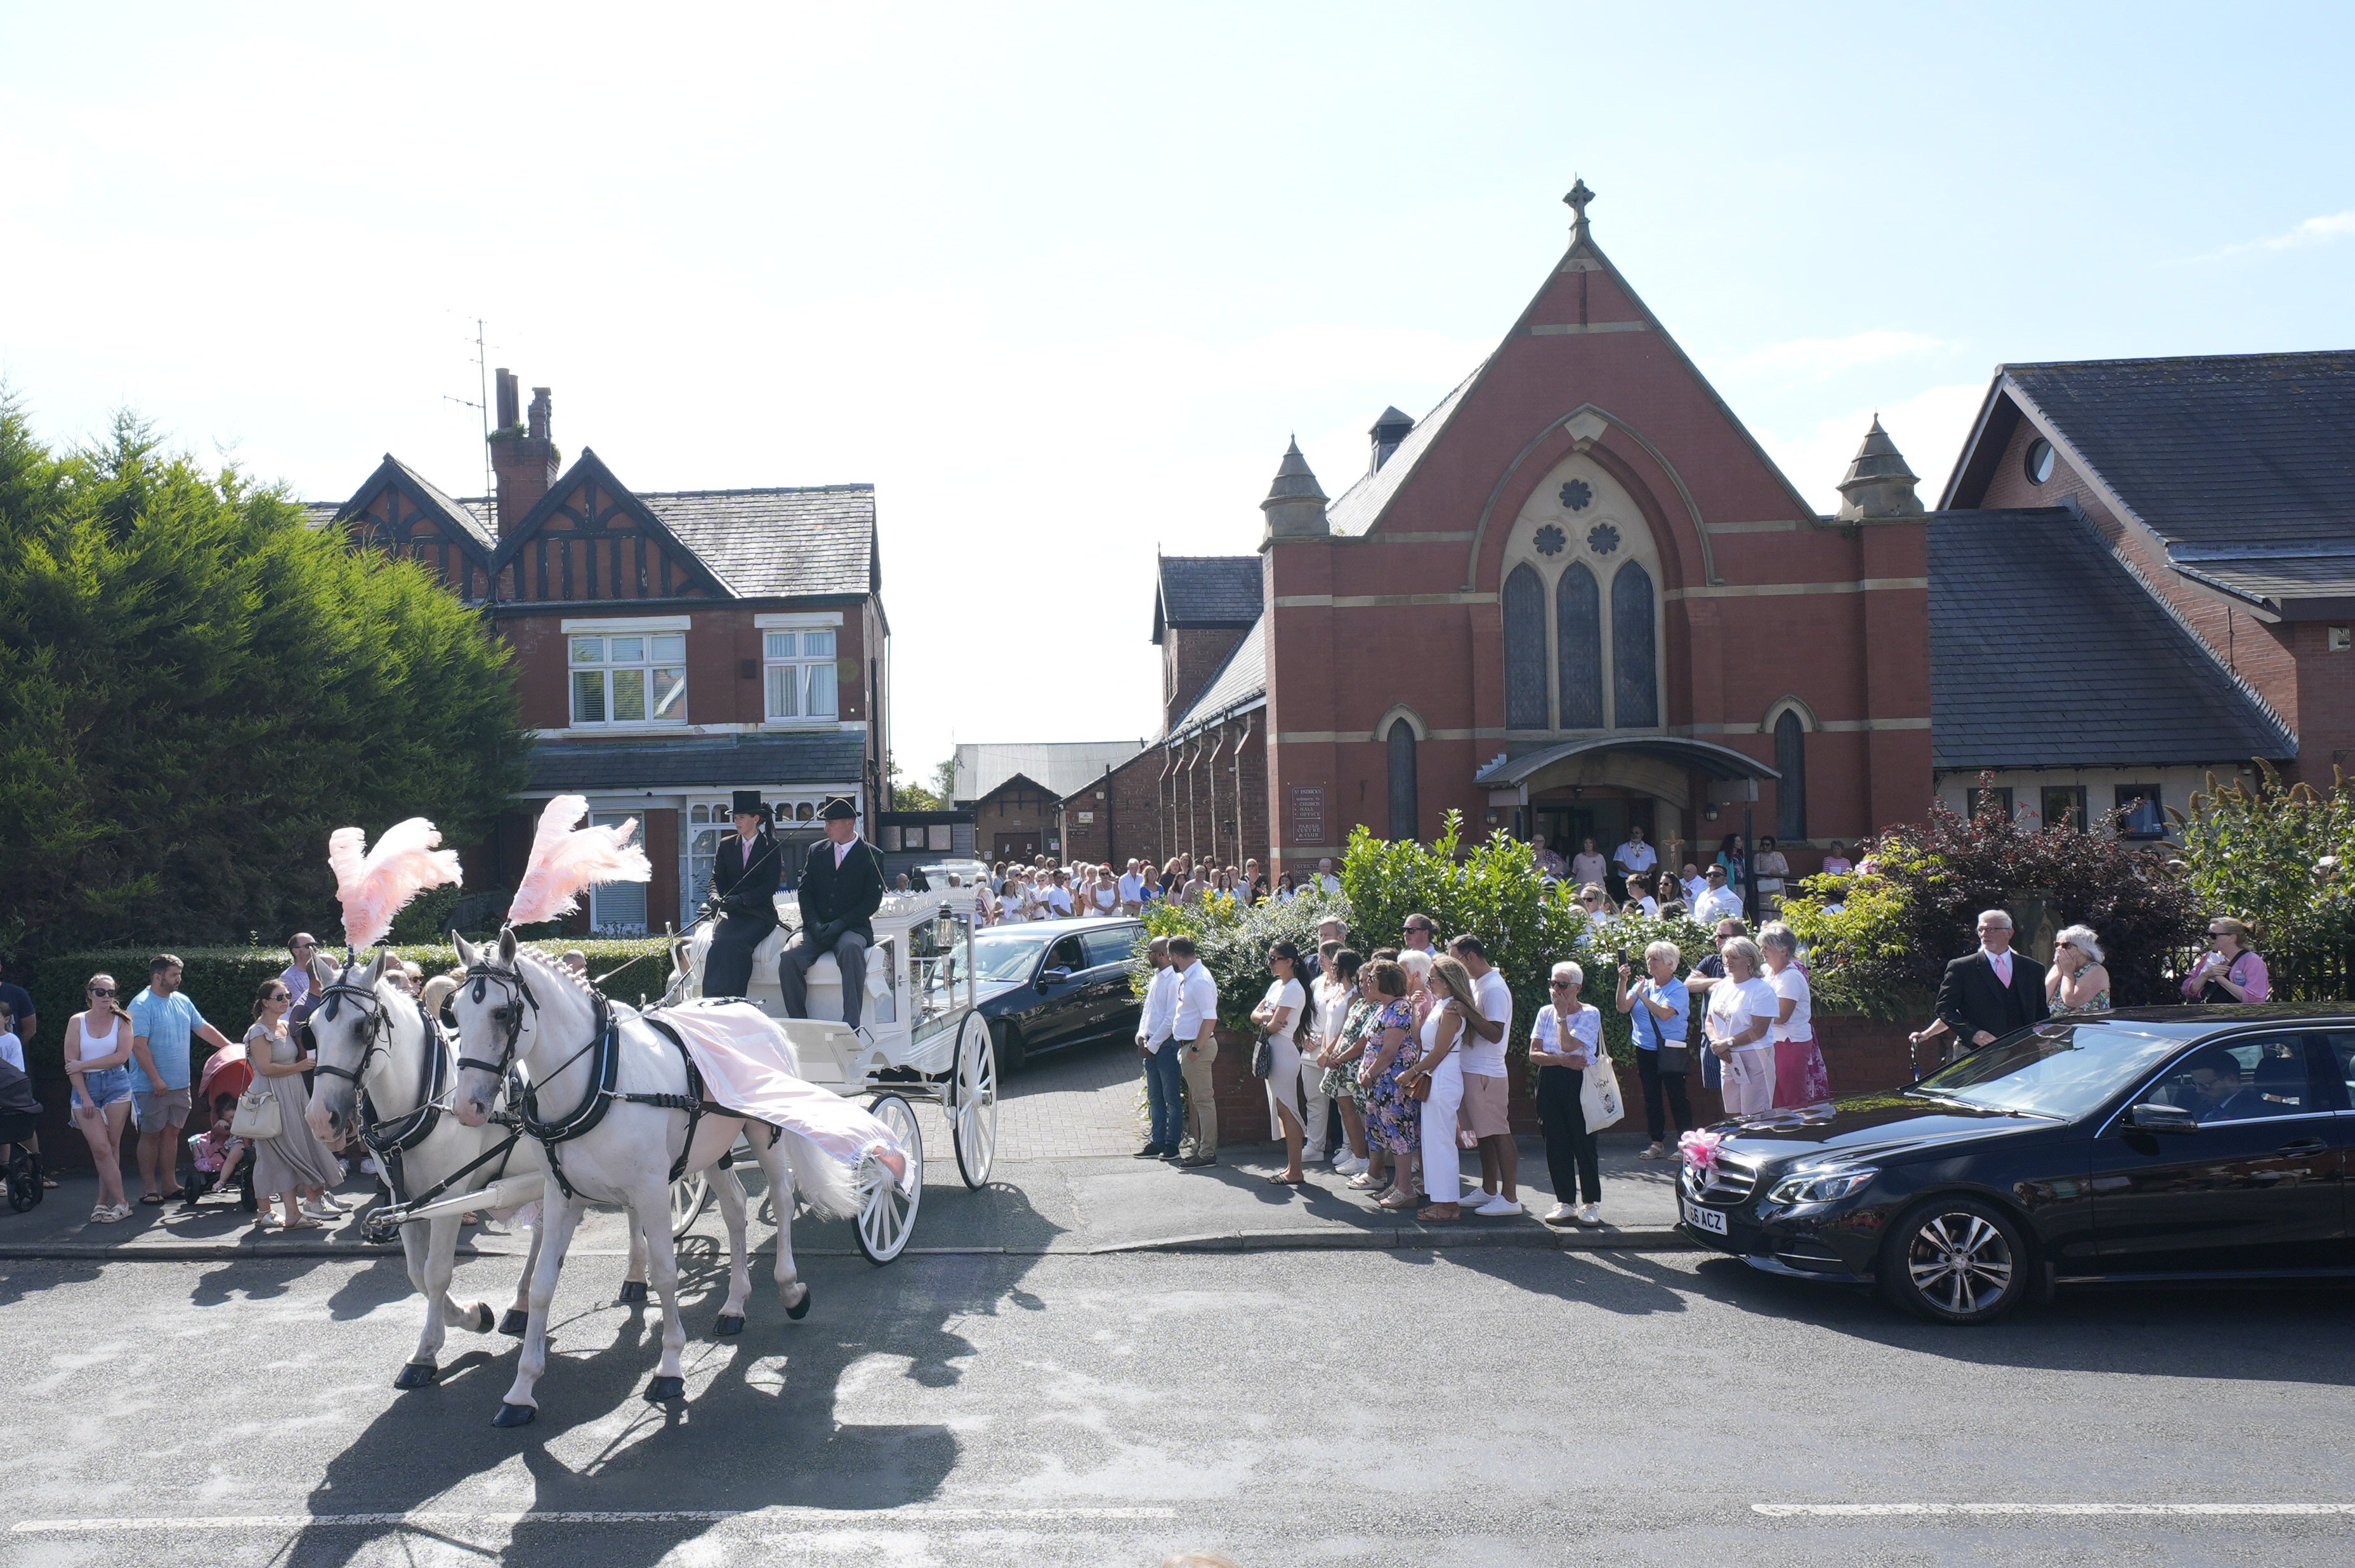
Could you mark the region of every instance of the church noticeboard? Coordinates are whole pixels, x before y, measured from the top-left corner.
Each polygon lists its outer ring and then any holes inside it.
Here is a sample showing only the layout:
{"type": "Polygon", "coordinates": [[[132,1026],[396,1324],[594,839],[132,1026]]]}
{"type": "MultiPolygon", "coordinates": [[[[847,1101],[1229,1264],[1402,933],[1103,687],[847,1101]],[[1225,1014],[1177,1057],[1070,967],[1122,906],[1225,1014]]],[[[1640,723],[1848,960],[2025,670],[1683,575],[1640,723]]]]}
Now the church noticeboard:
{"type": "Polygon", "coordinates": [[[1289,825],[1287,838],[1292,844],[1304,846],[1323,845],[1328,842],[1327,824],[1327,792],[1323,786],[1295,786],[1289,791],[1289,825]]]}

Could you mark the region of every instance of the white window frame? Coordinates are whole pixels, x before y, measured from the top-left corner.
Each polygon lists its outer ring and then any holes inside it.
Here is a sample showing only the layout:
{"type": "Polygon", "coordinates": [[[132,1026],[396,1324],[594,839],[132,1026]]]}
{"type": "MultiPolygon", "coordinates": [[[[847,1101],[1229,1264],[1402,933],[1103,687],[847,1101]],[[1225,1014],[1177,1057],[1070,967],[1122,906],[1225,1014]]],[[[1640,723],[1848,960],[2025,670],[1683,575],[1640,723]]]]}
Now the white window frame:
{"type": "Polygon", "coordinates": [[[815,617],[805,620],[762,616],[756,619],[762,643],[762,692],[764,722],[773,725],[831,725],[840,723],[840,625],[818,624],[815,617]],[[794,713],[778,712],[779,677],[788,672],[794,694],[794,713]],[[810,711],[813,695],[818,688],[815,675],[825,671],[825,699],[830,711],[816,713],[810,711]],[[826,655],[813,656],[803,651],[809,637],[826,636],[833,645],[826,655]],[[780,643],[794,650],[788,654],[776,651],[780,643]],[[786,623],[769,625],[772,620],[786,623]]]}
{"type": "Polygon", "coordinates": [[[692,624],[686,615],[594,621],[566,619],[559,624],[566,645],[568,725],[570,729],[605,731],[683,729],[689,725],[687,668],[685,642],[692,624]],[[624,720],[614,718],[614,671],[643,671],[648,710],[645,718],[624,720]],[[585,719],[581,716],[579,676],[591,671],[603,672],[603,719],[585,719]],[[677,712],[659,717],[653,710],[655,670],[677,670],[678,682],[677,712]],[[641,638],[641,657],[616,662],[612,658],[612,642],[617,638],[641,638]],[[659,656],[655,647],[657,638],[678,637],[678,657],[674,661],[659,656]],[[600,658],[584,662],[577,656],[581,640],[598,639],[600,658]]]}

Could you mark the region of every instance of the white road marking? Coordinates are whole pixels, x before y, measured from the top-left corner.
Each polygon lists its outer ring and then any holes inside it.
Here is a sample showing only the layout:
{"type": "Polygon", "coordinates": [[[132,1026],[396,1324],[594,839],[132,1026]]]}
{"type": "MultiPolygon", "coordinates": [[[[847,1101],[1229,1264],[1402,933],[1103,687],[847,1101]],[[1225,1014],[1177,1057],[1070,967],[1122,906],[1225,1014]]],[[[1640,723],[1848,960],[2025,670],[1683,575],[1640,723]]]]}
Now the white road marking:
{"type": "Polygon", "coordinates": [[[2355,1503],[2016,1503],[1996,1502],[1935,1503],[1821,1504],[1753,1502],[1752,1511],[1767,1517],[1885,1518],[1956,1516],[2136,1517],[2140,1516],[2200,1517],[2303,1517],[2355,1515],[2355,1503]]]}
{"type": "Polygon", "coordinates": [[[135,1517],[20,1520],[10,1528],[16,1534],[103,1534],[163,1530],[202,1531],[293,1531],[321,1528],[420,1528],[437,1529],[548,1524],[602,1525],[681,1523],[714,1524],[747,1520],[764,1525],[843,1526],[851,1524],[965,1522],[1041,1523],[1173,1520],[1178,1510],[1164,1507],[964,1508],[917,1506],[881,1509],[844,1509],[806,1507],[698,1510],[404,1511],[238,1516],[135,1517]]]}

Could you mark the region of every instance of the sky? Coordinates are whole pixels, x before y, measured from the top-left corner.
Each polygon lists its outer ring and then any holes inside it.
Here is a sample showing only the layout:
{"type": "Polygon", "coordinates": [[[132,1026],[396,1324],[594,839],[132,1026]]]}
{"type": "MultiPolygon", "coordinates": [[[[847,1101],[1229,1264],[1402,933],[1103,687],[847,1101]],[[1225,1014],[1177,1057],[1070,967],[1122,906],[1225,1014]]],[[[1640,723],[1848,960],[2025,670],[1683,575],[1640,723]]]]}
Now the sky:
{"type": "Polygon", "coordinates": [[[1996,364],[2010,361],[2355,347],[2355,119],[2345,109],[2355,10],[2326,5],[53,5],[0,11],[0,379],[52,443],[88,441],[127,408],[181,447],[314,500],[346,498],[389,450],[458,495],[483,489],[474,321],[485,321],[489,363],[553,389],[554,435],[568,457],[591,444],[627,485],[648,490],[871,482],[877,486],[900,766],[920,781],[955,742],[1146,738],[1156,729],[1158,667],[1149,641],[1155,555],[1250,552],[1261,539],[1259,503],[1292,436],[1334,496],[1367,464],[1367,428],[1390,403],[1419,417],[1496,346],[1567,242],[1562,192],[1583,176],[1596,240],[1800,490],[1822,507],[1876,410],[1934,501],[1996,364]]]}

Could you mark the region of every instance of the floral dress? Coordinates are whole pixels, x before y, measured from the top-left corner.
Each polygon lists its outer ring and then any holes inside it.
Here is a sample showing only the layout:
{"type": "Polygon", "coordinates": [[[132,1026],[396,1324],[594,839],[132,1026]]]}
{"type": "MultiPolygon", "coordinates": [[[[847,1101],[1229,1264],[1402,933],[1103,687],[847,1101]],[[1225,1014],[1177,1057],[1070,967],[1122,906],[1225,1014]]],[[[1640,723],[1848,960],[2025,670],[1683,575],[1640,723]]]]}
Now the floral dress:
{"type": "Polygon", "coordinates": [[[1412,1008],[1403,998],[1385,1004],[1369,1027],[1369,1051],[1379,1052],[1379,1036],[1393,1027],[1408,1031],[1407,1039],[1391,1062],[1370,1087],[1364,1104],[1368,1138],[1396,1157],[1412,1155],[1419,1147],[1422,1104],[1406,1094],[1401,1080],[1418,1063],[1422,1051],[1415,1035],[1412,1008]]]}
{"type": "MultiPolygon", "coordinates": [[[[1321,1090],[1327,1097],[1337,1099],[1346,1095],[1363,1109],[1366,1104],[1368,1092],[1358,1078],[1359,1059],[1353,1059],[1325,1070],[1321,1090]]],[[[1363,997],[1354,998],[1339,1032],[1339,1042],[1345,1054],[1353,1050],[1364,1036],[1379,1011],[1373,1003],[1363,997]]]]}

